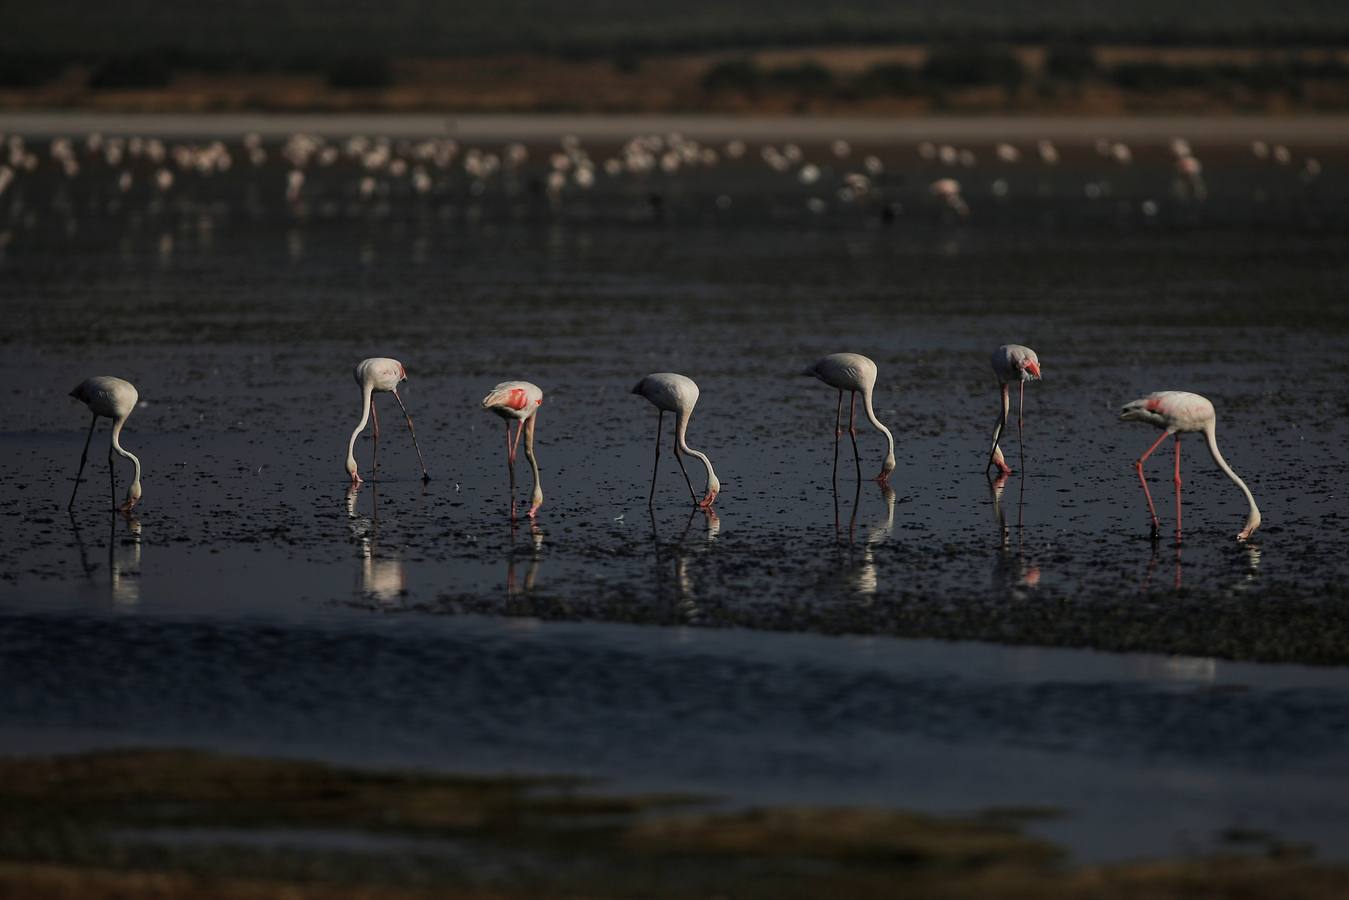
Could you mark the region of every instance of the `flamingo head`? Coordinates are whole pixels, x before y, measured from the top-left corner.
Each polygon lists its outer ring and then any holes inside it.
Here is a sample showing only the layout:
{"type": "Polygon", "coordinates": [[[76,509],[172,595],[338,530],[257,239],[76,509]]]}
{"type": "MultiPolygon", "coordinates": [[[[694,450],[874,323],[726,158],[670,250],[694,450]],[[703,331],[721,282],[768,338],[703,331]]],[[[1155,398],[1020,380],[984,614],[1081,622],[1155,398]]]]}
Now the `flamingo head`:
{"type": "Polygon", "coordinates": [[[1037,360],[1031,359],[1026,359],[1021,362],[1021,369],[1037,380],[1041,380],[1041,369],[1037,360]]]}
{"type": "Polygon", "coordinates": [[[351,480],[353,486],[360,483],[362,480],[358,473],[358,467],[355,459],[353,455],[349,453],[346,463],[346,470],[351,480]]]}
{"type": "Polygon", "coordinates": [[[408,375],[405,367],[400,363],[400,373],[399,382],[408,381],[408,375]]]}
{"type": "Polygon", "coordinates": [[[699,507],[706,510],[710,510],[720,491],[721,487],[719,480],[714,474],[711,474],[708,480],[707,492],[704,497],[699,503],[699,507]]]}
{"type": "Polygon", "coordinates": [[[142,496],[142,487],[139,479],[135,479],[129,487],[125,501],[119,508],[122,512],[129,512],[140,500],[142,496]]]}
{"type": "Polygon", "coordinates": [[[896,460],[892,451],[887,456],[883,464],[881,472],[877,478],[882,484],[887,483],[890,476],[896,468],[896,460]]]}

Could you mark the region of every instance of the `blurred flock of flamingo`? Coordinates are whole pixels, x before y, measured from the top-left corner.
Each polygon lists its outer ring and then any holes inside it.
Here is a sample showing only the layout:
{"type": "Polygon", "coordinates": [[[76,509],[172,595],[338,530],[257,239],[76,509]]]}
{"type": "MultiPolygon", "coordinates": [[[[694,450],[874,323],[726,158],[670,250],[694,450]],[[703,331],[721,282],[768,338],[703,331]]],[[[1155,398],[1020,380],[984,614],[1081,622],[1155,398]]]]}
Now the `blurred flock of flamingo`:
{"type": "MultiPolygon", "coordinates": [[[[888,222],[906,214],[960,220],[977,217],[983,208],[1032,198],[1119,204],[1146,220],[1161,216],[1167,207],[1193,210],[1209,199],[1208,170],[1189,141],[1180,137],[1138,146],[1104,137],[1061,146],[1047,138],[1018,144],[1003,141],[975,147],[928,141],[860,150],[842,138],[813,144],[765,143],[757,147],[739,139],[705,143],[677,133],[639,135],[598,152],[571,134],[548,146],[511,142],[489,148],[464,145],[452,138],[401,139],[360,135],[337,139],[299,132],[271,142],[253,132],[236,140],[172,141],[146,136],[90,134],[37,141],[0,133],[0,250],[35,221],[46,203],[58,213],[154,211],[176,204],[240,202],[258,212],[280,206],[298,219],[394,214],[400,204],[464,204],[468,214],[492,194],[536,199],[556,212],[580,205],[606,181],[632,195],[629,218],[659,218],[670,213],[683,190],[697,210],[726,211],[738,202],[736,185],[761,176],[792,200],[787,209],[815,215],[856,210],[888,222]],[[1147,170],[1156,176],[1126,198],[1114,188],[1122,173],[1147,156],[1147,170]],[[698,188],[698,176],[733,167],[738,182],[715,181],[705,198],[698,188]],[[1047,178],[1049,171],[1071,164],[1072,180],[1047,178]],[[243,185],[224,175],[252,172],[243,185]],[[224,180],[230,189],[210,190],[224,180]]],[[[1321,160],[1276,142],[1256,140],[1249,143],[1249,156],[1235,165],[1254,202],[1311,194],[1323,172],[1321,160]],[[1254,165],[1265,176],[1250,181],[1248,167],[1254,165]]]]}

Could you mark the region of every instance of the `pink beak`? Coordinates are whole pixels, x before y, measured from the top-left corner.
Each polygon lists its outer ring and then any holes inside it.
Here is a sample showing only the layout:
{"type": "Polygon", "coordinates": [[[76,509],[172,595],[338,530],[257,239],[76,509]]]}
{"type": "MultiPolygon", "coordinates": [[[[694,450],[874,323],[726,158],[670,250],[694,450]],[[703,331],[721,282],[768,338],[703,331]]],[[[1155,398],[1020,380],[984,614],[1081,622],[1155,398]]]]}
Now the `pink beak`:
{"type": "Polygon", "coordinates": [[[1041,371],[1038,362],[1031,360],[1027,360],[1024,367],[1028,371],[1037,378],[1041,378],[1041,371]]]}

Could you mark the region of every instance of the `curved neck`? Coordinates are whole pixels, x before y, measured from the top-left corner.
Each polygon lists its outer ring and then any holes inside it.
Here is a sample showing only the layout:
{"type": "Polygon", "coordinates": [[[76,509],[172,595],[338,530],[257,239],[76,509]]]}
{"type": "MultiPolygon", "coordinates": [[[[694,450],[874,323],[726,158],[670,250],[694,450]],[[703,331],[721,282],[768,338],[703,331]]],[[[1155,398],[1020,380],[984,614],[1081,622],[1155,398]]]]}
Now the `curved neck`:
{"type": "Polygon", "coordinates": [[[893,435],[887,427],[879,421],[874,411],[872,396],[872,387],[868,387],[863,391],[864,407],[865,413],[872,425],[886,436],[888,443],[888,451],[887,458],[893,459],[895,447],[893,435]]]}
{"type": "Polygon", "coordinates": [[[111,444],[116,453],[132,461],[135,469],[133,488],[139,485],[141,478],[141,464],[136,456],[123,448],[119,441],[121,431],[127,417],[125,416],[115,421],[111,435],[111,444]]]}
{"type": "Polygon", "coordinates": [[[526,421],[524,426],[525,434],[525,454],[531,467],[534,480],[534,487],[531,502],[536,506],[542,502],[543,494],[540,481],[540,473],[534,449],[535,416],[531,415],[526,421]]]}
{"type": "Polygon", "coordinates": [[[349,471],[355,468],[354,445],[358,436],[366,426],[369,418],[373,387],[370,383],[363,385],[362,406],[362,416],[358,424],[352,433],[349,442],[347,462],[349,471]]]}
{"type": "Polygon", "coordinates": [[[709,487],[714,484],[720,484],[709,458],[703,453],[688,446],[686,439],[686,431],[688,422],[692,411],[681,411],[678,416],[676,426],[676,435],[679,448],[685,453],[700,459],[706,469],[709,487]]]}
{"type": "Polygon", "coordinates": [[[1252,493],[1244,482],[1232,469],[1226,462],[1220,452],[1216,442],[1216,426],[1211,420],[1204,428],[1204,434],[1209,451],[1218,467],[1238,486],[1246,498],[1249,505],[1248,516],[1242,536],[1248,535],[1260,524],[1261,516],[1252,493]]]}

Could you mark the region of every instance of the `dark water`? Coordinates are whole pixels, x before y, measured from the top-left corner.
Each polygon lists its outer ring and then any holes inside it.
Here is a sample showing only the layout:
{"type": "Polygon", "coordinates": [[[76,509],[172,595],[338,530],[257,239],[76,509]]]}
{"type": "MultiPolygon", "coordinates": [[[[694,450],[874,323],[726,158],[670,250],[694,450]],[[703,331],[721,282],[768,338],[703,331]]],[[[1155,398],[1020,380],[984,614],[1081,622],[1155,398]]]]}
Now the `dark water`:
{"type": "MultiPolygon", "coordinates": [[[[633,783],[705,790],[738,802],[878,803],[947,811],[1011,805],[1061,806],[1069,815],[1039,828],[1089,859],[1206,849],[1231,824],[1270,829],[1343,856],[1345,805],[1336,789],[1349,763],[1349,611],[1343,554],[1349,208],[1344,148],[1293,146],[1289,165],[1257,161],[1245,145],[1197,144],[1206,197],[1176,176],[1162,135],[1122,167],[1085,144],[1060,144],[1061,164],[998,163],[987,141],[971,169],[922,160],[913,144],[859,146],[843,161],[819,143],[802,146],[822,175],[812,186],[766,165],[755,142],[743,160],[546,190],[549,146],[533,145],[523,168],[475,182],[456,159],[424,196],[383,170],[365,198],[355,160],[313,167],[295,204],[274,142],[260,168],[243,161],[210,177],[179,170],[168,192],[151,186],[155,165],[137,161],[131,189],[79,143],[80,174],[60,175],[44,142],[29,144],[43,162],[0,193],[0,294],[5,320],[1,499],[11,535],[0,547],[1,747],[9,752],[132,743],[181,743],[448,769],[586,771],[633,783]],[[1235,542],[1245,503],[1192,437],[1184,442],[1184,543],[1152,542],[1131,462],[1157,435],[1115,418],[1122,403],[1156,389],[1197,390],[1216,404],[1222,450],[1259,500],[1265,523],[1248,545],[1235,542]],[[129,378],[143,398],[122,439],[145,463],[144,500],[131,518],[109,517],[104,422],[73,517],[64,511],[88,418],[66,391],[89,374],[129,378]],[[647,371],[683,371],[703,388],[688,442],[711,455],[724,488],[713,515],[694,511],[666,446],[653,514],[645,507],[656,411],[628,390],[647,371]],[[877,432],[860,424],[861,484],[845,437],[837,491],[832,485],[834,391],[793,374],[822,353],[866,352],[880,367],[875,408],[898,438],[892,493],[869,481],[886,449],[877,432]],[[360,405],[350,366],[370,354],[401,358],[412,377],[404,390],[433,479],[425,488],[395,404],[385,395],[378,481],[349,492],[341,463],[360,405]],[[544,388],[537,438],[546,499],[537,523],[509,524],[501,422],[476,407],[495,382],[518,377],[544,388]],[[986,357],[1009,340],[1037,348],[1046,380],[1027,389],[1025,456],[1005,442],[1016,476],[996,486],[982,472],[999,399],[986,357]],[[886,167],[859,201],[836,193],[869,153],[886,167]],[[927,185],[950,174],[963,182],[968,218],[941,205],[927,185]]],[[[1149,463],[1165,536],[1174,523],[1169,446],[1149,463]]],[[[617,148],[582,145],[599,162],[617,148]]],[[[369,432],[356,451],[368,473],[369,432]]]]}

